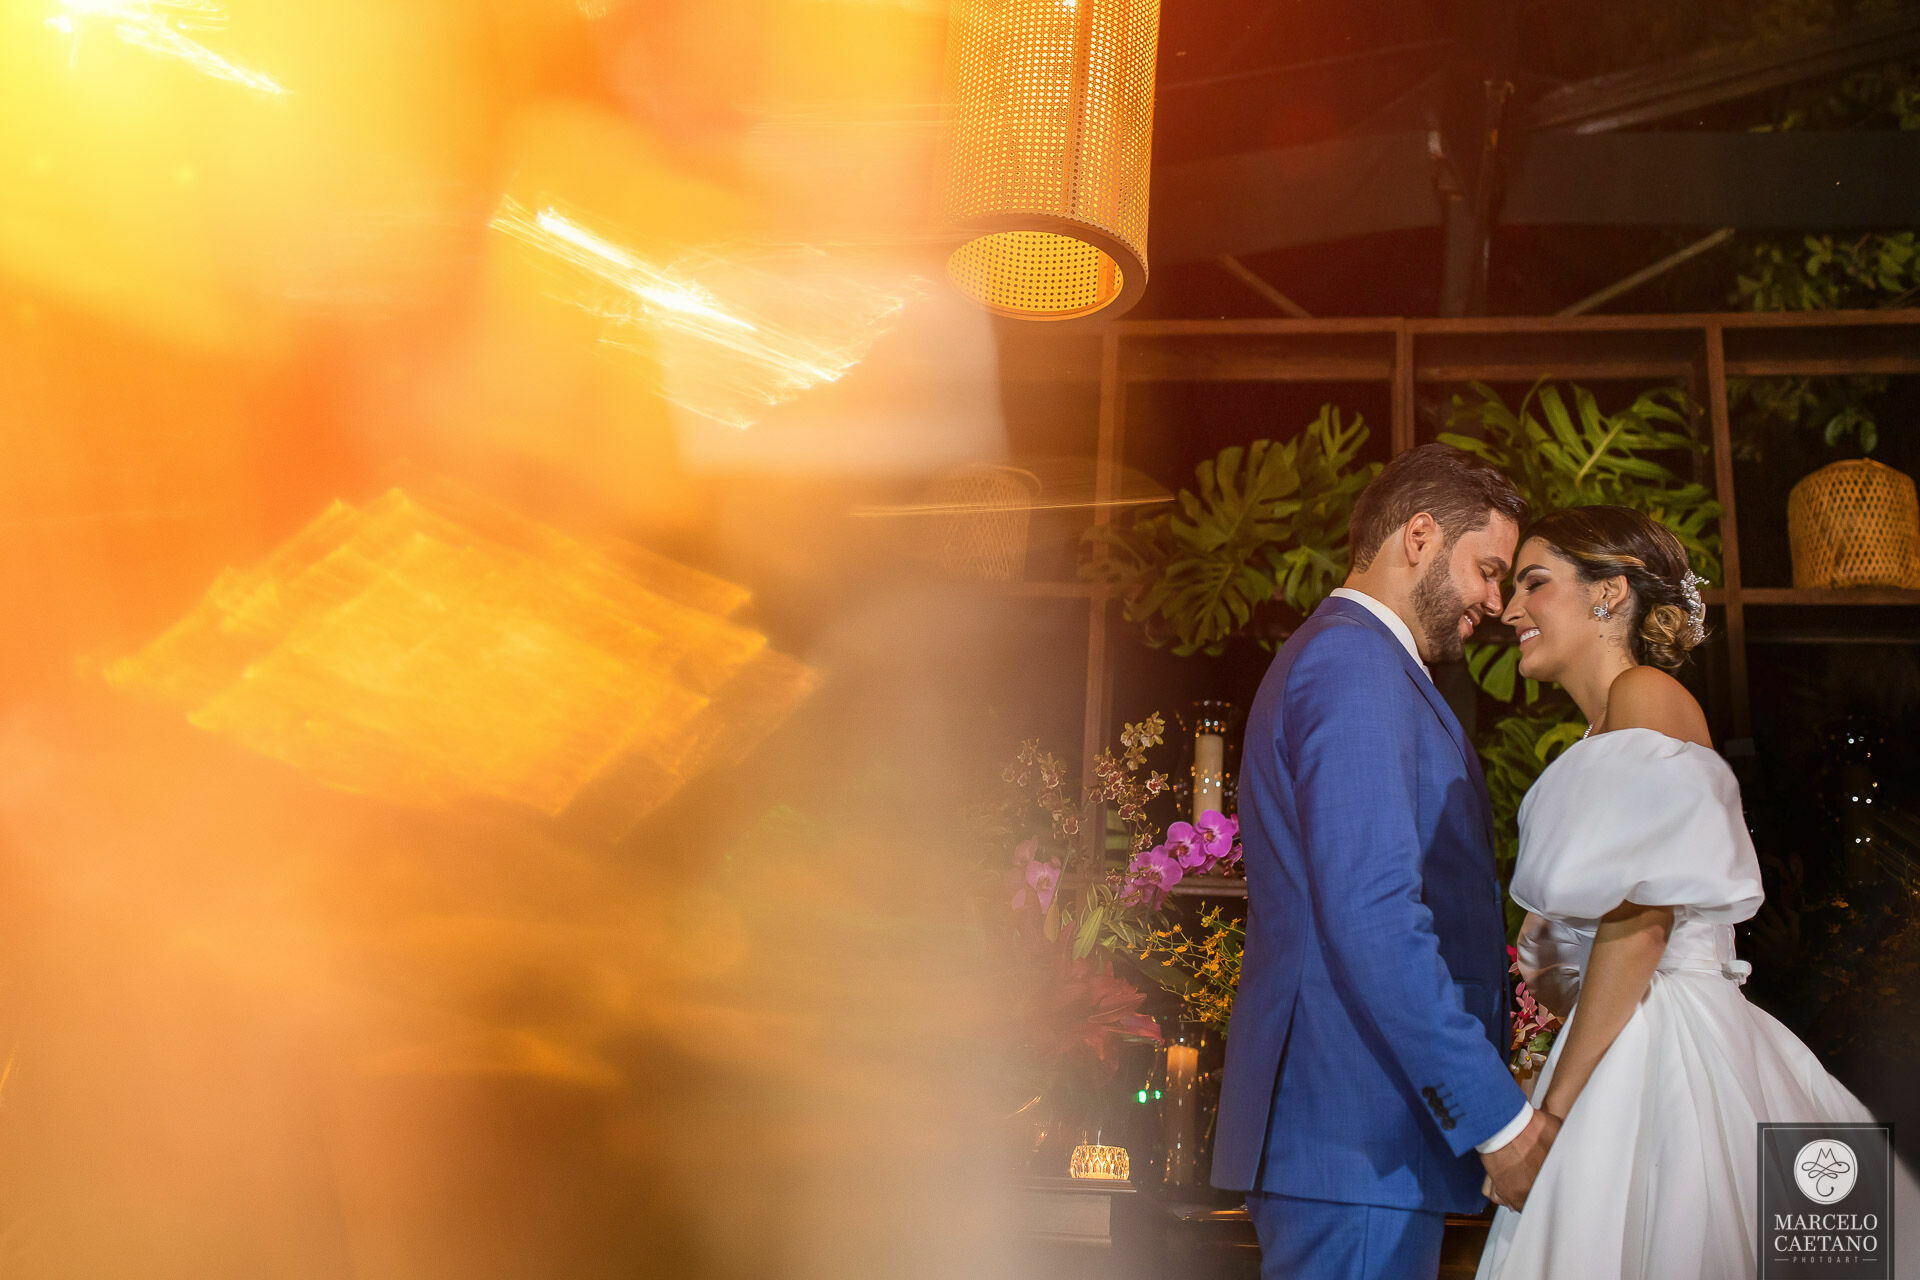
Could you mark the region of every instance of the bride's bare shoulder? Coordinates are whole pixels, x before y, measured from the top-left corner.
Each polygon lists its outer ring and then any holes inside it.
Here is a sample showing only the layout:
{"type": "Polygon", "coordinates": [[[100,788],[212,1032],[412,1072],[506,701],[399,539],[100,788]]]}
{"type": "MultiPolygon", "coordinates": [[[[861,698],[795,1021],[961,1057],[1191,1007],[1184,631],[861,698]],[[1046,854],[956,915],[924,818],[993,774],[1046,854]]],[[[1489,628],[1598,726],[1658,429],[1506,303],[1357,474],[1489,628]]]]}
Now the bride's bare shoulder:
{"type": "Polygon", "coordinates": [[[1609,691],[1605,725],[1609,731],[1630,728],[1648,728],[1674,738],[1708,747],[1713,746],[1704,713],[1695,699],[1677,679],[1656,667],[1641,665],[1630,668],[1615,679],[1609,691]]]}

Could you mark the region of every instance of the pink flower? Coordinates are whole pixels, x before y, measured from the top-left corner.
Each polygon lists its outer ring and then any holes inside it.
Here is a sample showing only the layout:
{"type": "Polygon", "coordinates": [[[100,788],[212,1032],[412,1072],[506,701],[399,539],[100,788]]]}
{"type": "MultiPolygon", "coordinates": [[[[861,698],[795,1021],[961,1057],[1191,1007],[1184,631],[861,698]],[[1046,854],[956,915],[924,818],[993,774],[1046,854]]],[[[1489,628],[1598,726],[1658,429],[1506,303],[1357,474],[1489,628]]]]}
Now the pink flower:
{"type": "Polygon", "coordinates": [[[1058,862],[1030,861],[1027,865],[1025,878],[1028,886],[1032,889],[1041,912],[1048,911],[1054,898],[1062,868],[1058,862]]]}
{"type": "Polygon", "coordinates": [[[1061,870],[1059,863],[1035,860],[1039,848],[1037,837],[1029,837],[1014,849],[1014,865],[1006,872],[1006,884],[1012,889],[1011,908],[1017,910],[1026,905],[1030,892],[1042,912],[1049,910],[1061,870]]]}
{"type": "Polygon", "coordinates": [[[1199,842],[1197,829],[1187,822],[1175,822],[1168,828],[1166,841],[1162,847],[1166,856],[1178,864],[1183,873],[1201,868],[1208,859],[1199,842]]]}
{"type": "MultiPolygon", "coordinates": [[[[1510,1064],[1516,1070],[1536,1070],[1544,1061],[1544,1055],[1534,1041],[1542,1034],[1557,1035],[1564,1021],[1540,1005],[1524,980],[1515,983],[1515,1007],[1510,1019],[1513,1025],[1510,1064]]],[[[1508,952],[1512,961],[1511,972],[1518,977],[1517,950],[1509,945],[1508,952]]]]}
{"type": "Polygon", "coordinates": [[[1213,810],[1205,810],[1193,827],[1195,843],[1205,861],[1212,862],[1230,859],[1239,827],[1238,821],[1213,810]]]}

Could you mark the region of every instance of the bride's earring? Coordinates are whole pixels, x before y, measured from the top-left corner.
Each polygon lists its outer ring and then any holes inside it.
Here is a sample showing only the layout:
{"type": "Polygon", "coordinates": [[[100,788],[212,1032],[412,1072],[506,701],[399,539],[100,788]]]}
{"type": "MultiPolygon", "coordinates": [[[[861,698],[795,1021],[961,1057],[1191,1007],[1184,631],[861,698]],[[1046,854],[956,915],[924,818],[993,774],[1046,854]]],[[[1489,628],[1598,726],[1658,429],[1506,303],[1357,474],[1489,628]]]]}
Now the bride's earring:
{"type": "Polygon", "coordinates": [[[1606,601],[1604,600],[1592,607],[1592,612],[1596,619],[1603,622],[1609,620],[1611,616],[1610,609],[1606,601]]]}

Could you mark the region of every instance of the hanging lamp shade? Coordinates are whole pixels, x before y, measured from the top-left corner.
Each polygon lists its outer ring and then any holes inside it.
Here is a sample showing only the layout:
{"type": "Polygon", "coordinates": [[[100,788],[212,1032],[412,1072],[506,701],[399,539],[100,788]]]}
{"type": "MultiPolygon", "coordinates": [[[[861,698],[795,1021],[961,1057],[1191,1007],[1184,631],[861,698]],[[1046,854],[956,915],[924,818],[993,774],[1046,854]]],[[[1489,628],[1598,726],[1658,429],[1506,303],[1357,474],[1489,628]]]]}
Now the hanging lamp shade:
{"type": "Polygon", "coordinates": [[[948,226],[962,241],[948,258],[947,273],[957,288],[998,314],[1030,320],[1062,320],[1130,308],[1144,292],[1148,274],[1147,225],[1159,0],[954,0],[948,76],[953,128],[945,213],[948,226]]]}

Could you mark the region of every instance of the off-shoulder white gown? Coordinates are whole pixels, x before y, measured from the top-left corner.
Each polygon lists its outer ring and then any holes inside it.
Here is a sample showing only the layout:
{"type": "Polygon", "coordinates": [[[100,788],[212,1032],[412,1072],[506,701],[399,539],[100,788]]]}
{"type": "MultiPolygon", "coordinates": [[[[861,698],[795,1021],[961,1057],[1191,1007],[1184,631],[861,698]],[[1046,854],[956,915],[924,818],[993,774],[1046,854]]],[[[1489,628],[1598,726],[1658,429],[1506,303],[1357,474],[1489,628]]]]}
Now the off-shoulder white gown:
{"type": "MultiPolygon", "coordinates": [[[[1733,772],[1716,752],[1647,729],[1606,732],[1572,745],[1545,770],[1523,801],[1512,898],[1545,923],[1518,943],[1522,975],[1551,1010],[1577,1020],[1579,983],[1601,916],[1622,902],[1676,906],[1674,928],[1645,998],[1597,1066],[1569,1113],[1521,1213],[1498,1209],[1478,1269],[1479,1280],[1604,1277],[1608,1280],[1751,1280],[1757,1273],[1757,1122],[1872,1121],[1866,1109],[1785,1026],[1747,1001],[1740,988],[1750,968],[1735,956],[1733,925],[1756,914],[1764,895],[1733,772]]],[[[1901,1276],[1920,1275],[1913,1182],[1900,1173],[1894,1256],[1901,1276]]],[[[1532,1090],[1537,1104],[1545,1095],[1566,1037],[1563,1029],[1532,1090]]]]}

